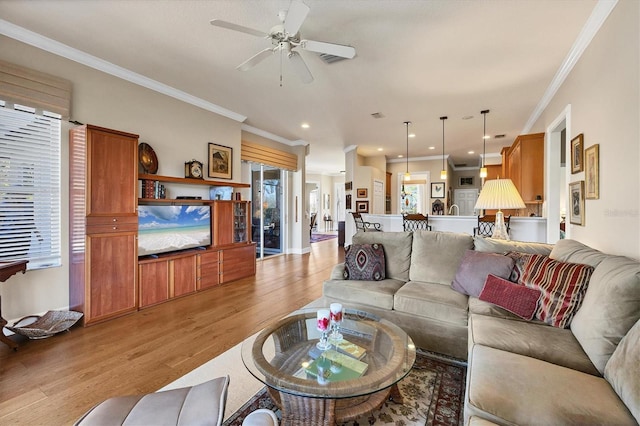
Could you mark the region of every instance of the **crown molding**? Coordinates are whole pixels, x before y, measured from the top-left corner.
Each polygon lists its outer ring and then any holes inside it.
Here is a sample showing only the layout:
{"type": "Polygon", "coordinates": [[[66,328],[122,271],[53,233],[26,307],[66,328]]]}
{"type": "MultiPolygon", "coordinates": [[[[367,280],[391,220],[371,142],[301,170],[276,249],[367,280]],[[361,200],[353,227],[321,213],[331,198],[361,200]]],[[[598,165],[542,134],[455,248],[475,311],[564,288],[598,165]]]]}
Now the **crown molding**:
{"type": "Polygon", "coordinates": [[[241,130],[269,139],[273,141],[281,143],[289,146],[293,146],[308,145],[308,143],[302,140],[292,141],[282,137],[266,131],[246,124],[241,124],[241,130]]]}
{"type": "Polygon", "coordinates": [[[538,120],[568,76],[607,18],[618,2],[618,0],[599,0],[566,57],[528,120],[521,134],[526,134],[530,132],[534,124],[538,120]]]}
{"type": "Polygon", "coordinates": [[[162,83],[79,50],[4,20],[0,19],[0,34],[4,35],[24,43],[103,72],[176,99],[241,123],[245,121],[247,117],[162,83]]]}

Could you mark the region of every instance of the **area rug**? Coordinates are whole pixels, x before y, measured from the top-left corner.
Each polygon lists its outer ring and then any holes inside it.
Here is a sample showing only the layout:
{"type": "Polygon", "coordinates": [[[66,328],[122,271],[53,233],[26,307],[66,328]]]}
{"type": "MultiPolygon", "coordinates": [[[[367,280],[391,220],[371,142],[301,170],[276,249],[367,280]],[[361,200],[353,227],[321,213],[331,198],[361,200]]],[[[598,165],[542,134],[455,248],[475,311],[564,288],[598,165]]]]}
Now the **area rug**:
{"type": "MultiPolygon", "coordinates": [[[[402,405],[391,401],[386,401],[380,409],[346,424],[350,426],[391,424],[396,425],[450,425],[461,426],[463,422],[463,408],[466,373],[466,363],[448,358],[419,349],[413,369],[398,385],[404,400],[402,405]]],[[[259,408],[265,408],[273,410],[279,418],[281,413],[268,395],[266,388],[263,388],[250,399],[224,422],[223,426],[240,426],[247,415],[259,408]]]]}
{"type": "Polygon", "coordinates": [[[337,238],[337,235],[333,234],[321,234],[315,233],[311,235],[310,240],[311,243],[319,242],[337,238]]]}

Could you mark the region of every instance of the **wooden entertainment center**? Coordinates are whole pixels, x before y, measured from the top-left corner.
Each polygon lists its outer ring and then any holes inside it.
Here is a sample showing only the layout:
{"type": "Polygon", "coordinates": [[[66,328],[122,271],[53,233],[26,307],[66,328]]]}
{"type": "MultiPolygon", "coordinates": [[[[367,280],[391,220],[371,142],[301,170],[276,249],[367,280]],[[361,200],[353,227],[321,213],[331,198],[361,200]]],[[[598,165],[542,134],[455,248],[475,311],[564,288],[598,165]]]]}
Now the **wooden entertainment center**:
{"type": "Polygon", "coordinates": [[[138,173],[138,135],[87,125],[83,125],[70,130],[70,270],[69,290],[70,309],[84,313],[84,326],[111,319],[153,305],[255,274],[255,243],[251,243],[250,202],[237,200],[214,200],[138,198],[138,180],[152,180],[168,183],[249,188],[248,184],[173,177],[138,173]],[[207,247],[138,258],[137,248],[138,230],[137,204],[177,204],[212,205],[212,244],[207,247]]]}

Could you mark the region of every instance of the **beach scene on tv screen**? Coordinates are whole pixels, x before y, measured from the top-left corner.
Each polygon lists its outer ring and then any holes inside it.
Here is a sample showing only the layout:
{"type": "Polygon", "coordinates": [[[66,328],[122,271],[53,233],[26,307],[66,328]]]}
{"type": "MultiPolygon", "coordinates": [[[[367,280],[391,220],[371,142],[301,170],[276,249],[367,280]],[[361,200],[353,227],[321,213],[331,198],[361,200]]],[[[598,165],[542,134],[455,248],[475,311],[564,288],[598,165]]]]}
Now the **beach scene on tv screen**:
{"type": "Polygon", "coordinates": [[[138,211],[139,222],[138,237],[138,255],[142,256],[197,247],[210,245],[211,241],[210,226],[210,217],[211,211],[209,206],[187,205],[180,206],[139,206],[138,211]]]}

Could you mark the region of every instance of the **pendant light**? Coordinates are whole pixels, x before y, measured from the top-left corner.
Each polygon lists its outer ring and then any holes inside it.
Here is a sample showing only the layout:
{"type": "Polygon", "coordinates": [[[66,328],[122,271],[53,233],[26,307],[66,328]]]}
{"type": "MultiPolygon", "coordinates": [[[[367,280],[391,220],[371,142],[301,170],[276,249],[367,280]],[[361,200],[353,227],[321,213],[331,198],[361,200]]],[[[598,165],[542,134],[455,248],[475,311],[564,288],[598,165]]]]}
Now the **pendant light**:
{"type": "Polygon", "coordinates": [[[486,178],[488,174],[485,162],[486,150],[486,141],[487,137],[486,132],[486,114],[490,112],[490,110],[484,110],[480,112],[483,116],[484,123],[483,134],[483,147],[482,166],[480,170],[480,177],[482,178],[486,178]]]}
{"type": "Polygon", "coordinates": [[[409,125],[412,123],[409,121],[405,121],[404,123],[406,127],[406,171],[404,176],[404,180],[406,181],[410,180],[409,165],[408,167],[409,159],[409,153],[408,155],[409,149],[409,125]]]}
{"type": "Polygon", "coordinates": [[[440,175],[440,179],[444,180],[447,179],[447,171],[445,167],[445,141],[444,126],[445,120],[449,118],[447,116],[443,116],[439,118],[442,120],[442,169],[440,175]]]}

